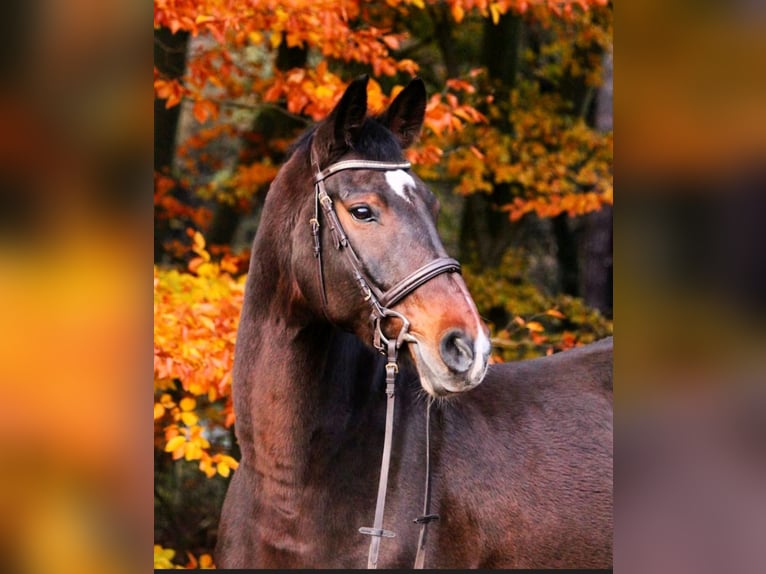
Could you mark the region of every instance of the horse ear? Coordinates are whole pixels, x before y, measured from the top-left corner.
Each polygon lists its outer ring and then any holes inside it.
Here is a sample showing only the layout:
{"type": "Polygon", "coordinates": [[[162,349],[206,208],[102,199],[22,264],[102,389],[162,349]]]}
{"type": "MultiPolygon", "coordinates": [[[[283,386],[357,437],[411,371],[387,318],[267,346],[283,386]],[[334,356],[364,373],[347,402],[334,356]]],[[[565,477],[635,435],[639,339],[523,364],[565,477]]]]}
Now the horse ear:
{"type": "Polygon", "coordinates": [[[332,111],[320,125],[317,130],[315,138],[315,147],[320,155],[320,161],[326,160],[336,152],[353,146],[358,137],[367,114],[367,93],[368,75],[362,75],[350,83],[343,95],[332,111]]]}
{"type": "Polygon", "coordinates": [[[414,78],[408,84],[397,96],[384,113],[379,118],[382,123],[391,130],[398,139],[403,149],[409,147],[419,136],[422,128],[426,107],[426,91],[424,82],[419,78],[414,78]]]}

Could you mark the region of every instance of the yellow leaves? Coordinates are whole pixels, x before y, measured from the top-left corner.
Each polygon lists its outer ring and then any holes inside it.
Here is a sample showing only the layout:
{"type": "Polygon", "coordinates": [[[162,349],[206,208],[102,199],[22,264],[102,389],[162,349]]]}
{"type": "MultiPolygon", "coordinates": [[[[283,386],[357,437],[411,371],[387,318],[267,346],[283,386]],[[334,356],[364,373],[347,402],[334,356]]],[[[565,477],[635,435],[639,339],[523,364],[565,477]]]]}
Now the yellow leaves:
{"type": "Polygon", "coordinates": [[[204,238],[200,232],[195,231],[192,236],[192,251],[201,257],[206,261],[210,261],[210,254],[205,250],[206,243],[204,238]]]}
{"type": "Polygon", "coordinates": [[[240,464],[233,457],[226,455],[221,454],[214,457],[217,461],[217,469],[218,473],[225,477],[228,476],[231,470],[236,470],[240,464]]]}
{"type": "Polygon", "coordinates": [[[175,556],[175,550],[163,548],[161,545],[154,545],[154,569],[175,569],[177,567],[172,561],[175,556]]]}
{"type": "Polygon", "coordinates": [[[173,562],[176,554],[175,550],[156,544],[154,546],[154,569],[212,569],[216,567],[210,554],[204,553],[197,559],[194,555],[187,551],[188,564],[185,567],[178,565],[173,562]]]}
{"type": "Polygon", "coordinates": [[[276,21],[278,25],[284,25],[288,21],[289,15],[287,11],[283,7],[279,7],[275,10],[274,14],[276,17],[276,21]]]}
{"type": "Polygon", "coordinates": [[[195,20],[194,20],[196,24],[199,24],[209,22],[215,20],[215,18],[211,16],[200,14],[196,16],[195,20]]]}
{"type": "Polygon", "coordinates": [[[187,426],[192,426],[196,425],[199,420],[198,416],[194,413],[190,412],[183,412],[179,414],[181,419],[187,426]]]}
{"type": "MultiPolygon", "coordinates": [[[[199,273],[193,274],[155,268],[154,292],[155,437],[162,441],[157,447],[171,454],[174,460],[198,460],[202,463],[211,460],[210,444],[205,434],[210,425],[228,429],[234,421],[231,406],[231,375],[237,326],[244,292],[244,276],[235,279],[230,273],[237,271],[234,262],[225,254],[219,262],[214,261],[201,234],[194,232],[189,234],[194,258],[190,264],[199,273]],[[211,408],[212,402],[224,398],[226,403],[211,408]]],[[[236,468],[236,464],[223,458],[222,472],[236,468]]],[[[217,473],[217,459],[212,468],[213,474],[217,473]]]]}
{"type": "Polygon", "coordinates": [[[164,451],[172,454],[172,459],[177,460],[183,457],[186,461],[205,459],[210,459],[210,455],[206,451],[210,448],[210,444],[203,434],[204,428],[196,424],[185,429],[183,432],[179,432],[176,426],[169,427],[165,434],[169,437],[165,446],[164,451]]]}
{"type": "Polygon", "coordinates": [[[489,7],[493,24],[497,25],[501,16],[503,12],[499,4],[495,3],[490,3],[489,7]]]}
{"type": "Polygon", "coordinates": [[[156,420],[163,417],[166,411],[162,404],[156,403],[154,405],[154,420],[156,420]]]}
{"type": "Polygon", "coordinates": [[[216,466],[217,471],[220,475],[224,477],[228,477],[230,473],[230,467],[226,462],[220,461],[216,466]]]}
{"type": "Polygon", "coordinates": [[[184,449],[186,443],[186,439],[184,436],[178,435],[169,440],[165,447],[165,452],[173,453],[173,458],[179,458],[183,455],[184,449]],[[176,457],[176,452],[178,454],[176,457]]]}
{"type": "Polygon", "coordinates": [[[545,311],[545,314],[549,316],[561,319],[566,319],[565,315],[558,310],[556,309],[549,309],[545,311]]]}
{"type": "Polygon", "coordinates": [[[528,321],[525,326],[531,332],[543,332],[545,329],[542,324],[536,321],[528,321]]]}
{"type": "Polygon", "coordinates": [[[160,403],[163,407],[167,409],[171,409],[175,406],[175,402],[172,399],[171,395],[167,393],[163,393],[160,399],[160,403]]]}
{"type": "Polygon", "coordinates": [[[179,407],[184,411],[193,411],[196,406],[196,400],[190,397],[186,397],[180,400],[179,407]]]}
{"type": "Polygon", "coordinates": [[[204,472],[208,478],[211,478],[217,474],[225,478],[229,476],[232,470],[236,470],[240,464],[235,459],[227,455],[218,453],[212,456],[203,457],[199,465],[200,470],[204,472]]]}
{"type": "Polygon", "coordinates": [[[184,458],[188,461],[201,459],[202,455],[202,449],[200,444],[196,442],[188,442],[185,446],[184,458]]]}

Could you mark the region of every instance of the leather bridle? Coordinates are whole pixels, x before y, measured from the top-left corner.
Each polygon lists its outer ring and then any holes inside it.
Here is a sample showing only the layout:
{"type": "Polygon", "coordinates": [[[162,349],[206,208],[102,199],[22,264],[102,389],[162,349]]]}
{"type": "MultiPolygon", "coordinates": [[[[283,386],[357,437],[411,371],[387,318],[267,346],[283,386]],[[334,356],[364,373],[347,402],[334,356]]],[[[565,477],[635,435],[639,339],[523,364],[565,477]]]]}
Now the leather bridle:
{"type": "MultiPolygon", "coordinates": [[[[409,330],[410,322],[404,315],[391,308],[422,285],[441,274],[460,272],[460,264],[453,258],[439,257],[424,265],[405,277],[388,290],[382,292],[367,275],[342,226],[332,201],[325,188],[325,180],[335,174],[347,170],[364,170],[389,171],[411,168],[410,162],[387,162],[364,160],[347,160],[334,163],[322,170],[312,144],[311,151],[311,163],[314,174],[315,195],[314,216],[310,221],[324,315],[329,320],[322,260],[322,246],[320,230],[320,217],[323,213],[331,233],[335,248],[345,254],[349,266],[365,300],[370,304],[373,329],[373,346],[387,356],[386,371],[386,391],[387,398],[386,425],[379,486],[373,527],[361,527],[358,531],[372,537],[369,551],[368,568],[376,569],[381,538],[391,538],[395,536],[393,532],[383,529],[383,517],[392,443],[396,375],[398,371],[398,353],[409,330]],[[403,323],[396,338],[388,338],[383,331],[383,321],[396,317],[403,323]]],[[[423,568],[427,524],[439,517],[429,513],[430,497],[429,454],[430,400],[426,413],[426,481],[423,514],[413,520],[421,525],[415,568],[423,568]]]]}

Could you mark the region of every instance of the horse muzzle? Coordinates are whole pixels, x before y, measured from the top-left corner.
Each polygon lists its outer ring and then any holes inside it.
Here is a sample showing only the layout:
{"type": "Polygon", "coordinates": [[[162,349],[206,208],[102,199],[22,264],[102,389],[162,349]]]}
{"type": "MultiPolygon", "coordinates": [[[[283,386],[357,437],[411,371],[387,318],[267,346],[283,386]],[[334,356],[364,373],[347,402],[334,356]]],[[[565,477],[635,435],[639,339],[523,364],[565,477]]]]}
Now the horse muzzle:
{"type": "Polygon", "coordinates": [[[443,397],[469,390],[480,384],[484,378],[489,364],[490,342],[486,333],[482,330],[473,337],[459,329],[452,328],[443,333],[436,348],[427,344],[415,334],[409,333],[405,339],[409,343],[409,347],[424,390],[432,396],[443,397]]]}

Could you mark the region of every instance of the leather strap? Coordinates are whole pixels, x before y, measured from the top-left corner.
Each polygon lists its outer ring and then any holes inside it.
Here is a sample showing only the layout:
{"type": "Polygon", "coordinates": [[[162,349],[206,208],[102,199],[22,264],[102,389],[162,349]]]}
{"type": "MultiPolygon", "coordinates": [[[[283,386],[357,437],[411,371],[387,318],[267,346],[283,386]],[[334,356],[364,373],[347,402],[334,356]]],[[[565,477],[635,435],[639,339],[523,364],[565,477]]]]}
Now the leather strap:
{"type": "Polygon", "coordinates": [[[385,307],[390,307],[401,301],[405,297],[422,285],[440,274],[447,272],[460,272],[461,268],[459,262],[452,258],[440,257],[423,266],[402,280],[393,287],[384,293],[379,299],[381,305],[385,307]]]}
{"type": "MultiPolygon", "coordinates": [[[[368,569],[377,568],[381,538],[393,538],[396,533],[383,529],[383,520],[392,446],[395,397],[395,379],[398,372],[397,355],[411,324],[406,317],[390,308],[428,281],[443,273],[461,272],[460,264],[453,258],[439,257],[416,270],[383,293],[369,279],[364,272],[361,262],[351,245],[334,208],[332,200],[326,192],[324,180],[339,171],[361,169],[385,171],[411,168],[410,162],[383,162],[363,160],[349,160],[338,162],[320,171],[313,145],[311,151],[311,163],[314,170],[315,197],[314,216],[310,221],[314,252],[317,261],[318,279],[324,316],[329,320],[327,309],[328,305],[323,274],[320,214],[324,214],[336,249],[344,252],[363,296],[371,305],[374,328],[373,345],[387,354],[386,375],[386,391],[387,399],[385,432],[379,483],[373,527],[361,527],[358,532],[371,536],[368,560],[368,569]],[[390,317],[398,317],[403,323],[397,338],[388,338],[383,334],[382,321],[390,317]]],[[[426,412],[427,421],[426,452],[426,482],[424,500],[424,513],[414,521],[422,524],[416,556],[415,568],[424,568],[426,525],[439,516],[428,514],[430,502],[430,400],[426,412]]]]}
{"type": "Polygon", "coordinates": [[[424,495],[423,514],[412,521],[421,524],[415,562],[414,569],[424,569],[427,528],[431,521],[439,520],[439,515],[430,513],[430,412],[433,399],[429,398],[427,403],[426,412],[426,458],[425,481],[424,495]]]}
{"type": "Polygon", "coordinates": [[[386,420],[384,444],[373,528],[362,527],[358,531],[372,536],[368,557],[368,569],[376,569],[378,560],[381,537],[393,538],[396,534],[383,529],[383,520],[392,446],[395,396],[395,379],[398,372],[396,341],[392,339],[388,341],[388,361],[386,365],[386,393],[387,397],[386,420]]]}

